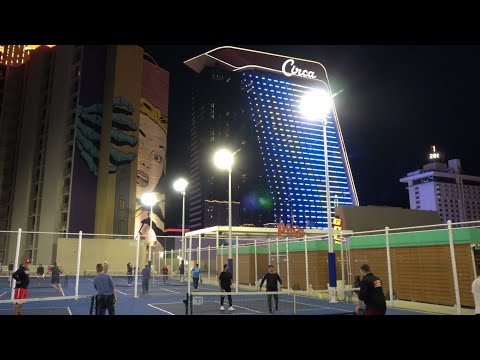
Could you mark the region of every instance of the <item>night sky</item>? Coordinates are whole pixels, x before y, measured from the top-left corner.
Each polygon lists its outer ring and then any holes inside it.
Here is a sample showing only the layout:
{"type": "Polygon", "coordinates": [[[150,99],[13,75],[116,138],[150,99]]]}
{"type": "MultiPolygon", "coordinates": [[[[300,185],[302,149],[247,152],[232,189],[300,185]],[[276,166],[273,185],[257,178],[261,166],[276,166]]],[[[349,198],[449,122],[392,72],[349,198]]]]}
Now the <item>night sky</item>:
{"type": "MultiPolygon", "coordinates": [[[[416,170],[427,162],[430,145],[436,145],[444,159],[461,158],[464,173],[471,175],[480,175],[480,166],[476,156],[475,141],[478,136],[476,124],[480,118],[480,46],[426,45],[397,45],[393,46],[375,45],[318,45],[253,45],[229,44],[229,45],[264,51],[321,62],[326,67],[333,92],[345,90],[334,99],[359,199],[361,205],[377,205],[409,207],[407,189],[398,180],[408,172],[416,170]]],[[[141,45],[157,62],[159,66],[170,72],[169,126],[167,156],[167,185],[180,176],[188,177],[188,159],[189,129],[191,118],[191,85],[195,73],[182,63],[188,59],[221,45],[199,46],[141,45]]],[[[166,189],[167,203],[166,213],[167,227],[181,226],[181,196],[170,187],[166,189]]]]}

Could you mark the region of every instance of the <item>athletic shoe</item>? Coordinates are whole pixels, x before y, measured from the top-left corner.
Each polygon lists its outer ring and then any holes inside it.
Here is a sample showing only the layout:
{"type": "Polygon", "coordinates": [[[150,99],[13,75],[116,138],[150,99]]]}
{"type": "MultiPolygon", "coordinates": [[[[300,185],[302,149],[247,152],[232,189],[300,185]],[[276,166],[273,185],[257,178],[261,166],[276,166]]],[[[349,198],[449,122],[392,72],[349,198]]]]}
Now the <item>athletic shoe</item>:
{"type": "Polygon", "coordinates": [[[228,310],[231,311],[235,311],[234,307],[232,306],[230,306],[228,310]]]}
{"type": "Polygon", "coordinates": [[[220,307],[221,312],[222,311],[226,310],[225,309],[223,305],[220,307]]]}

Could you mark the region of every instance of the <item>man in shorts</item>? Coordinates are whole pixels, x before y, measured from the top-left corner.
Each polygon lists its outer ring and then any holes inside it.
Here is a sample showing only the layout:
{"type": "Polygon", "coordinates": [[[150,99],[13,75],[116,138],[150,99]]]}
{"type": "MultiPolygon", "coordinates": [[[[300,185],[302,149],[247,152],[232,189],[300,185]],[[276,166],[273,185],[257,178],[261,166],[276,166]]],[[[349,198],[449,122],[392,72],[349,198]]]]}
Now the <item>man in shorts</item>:
{"type": "Polygon", "coordinates": [[[14,303],[14,313],[17,315],[22,315],[21,308],[23,304],[22,299],[27,299],[28,292],[29,278],[29,269],[28,269],[30,261],[26,259],[22,261],[22,264],[19,269],[12,274],[12,278],[16,281],[14,292],[14,299],[19,300],[14,303]]]}
{"type": "Polygon", "coordinates": [[[53,266],[50,271],[51,273],[51,285],[56,289],[57,293],[61,293],[62,292],[62,288],[60,282],[60,277],[61,271],[56,262],[55,263],[54,261],[53,266]]]}

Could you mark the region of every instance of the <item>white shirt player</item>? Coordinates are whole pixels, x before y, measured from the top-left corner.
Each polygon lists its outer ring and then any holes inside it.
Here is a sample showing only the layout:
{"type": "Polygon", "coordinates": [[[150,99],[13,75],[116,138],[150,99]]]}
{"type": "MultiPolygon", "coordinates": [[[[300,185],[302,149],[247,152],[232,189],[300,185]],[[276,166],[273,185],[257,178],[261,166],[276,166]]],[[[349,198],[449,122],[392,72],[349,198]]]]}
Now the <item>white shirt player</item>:
{"type": "Polygon", "coordinates": [[[475,303],[475,314],[480,315],[480,277],[477,277],[477,279],[473,281],[472,286],[472,292],[474,297],[475,303]]]}

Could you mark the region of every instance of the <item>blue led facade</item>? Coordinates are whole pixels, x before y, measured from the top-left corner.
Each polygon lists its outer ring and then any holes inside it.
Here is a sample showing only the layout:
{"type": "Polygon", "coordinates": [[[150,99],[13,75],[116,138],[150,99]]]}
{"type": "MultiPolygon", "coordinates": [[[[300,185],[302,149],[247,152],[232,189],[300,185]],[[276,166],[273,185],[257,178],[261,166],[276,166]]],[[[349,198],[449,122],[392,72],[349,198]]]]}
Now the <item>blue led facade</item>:
{"type": "MultiPolygon", "coordinates": [[[[309,120],[302,116],[299,107],[302,96],[313,89],[308,87],[296,77],[287,77],[280,74],[255,69],[243,72],[243,88],[246,93],[252,124],[256,132],[265,173],[272,196],[274,221],[294,224],[306,228],[327,228],[327,217],[324,140],[322,122],[309,120]]],[[[347,173],[348,165],[342,146],[341,134],[332,112],[327,115],[327,137],[330,193],[332,214],[336,205],[357,205],[353,191],[353,185],[347,173]]]]}

